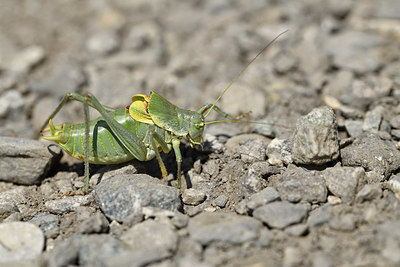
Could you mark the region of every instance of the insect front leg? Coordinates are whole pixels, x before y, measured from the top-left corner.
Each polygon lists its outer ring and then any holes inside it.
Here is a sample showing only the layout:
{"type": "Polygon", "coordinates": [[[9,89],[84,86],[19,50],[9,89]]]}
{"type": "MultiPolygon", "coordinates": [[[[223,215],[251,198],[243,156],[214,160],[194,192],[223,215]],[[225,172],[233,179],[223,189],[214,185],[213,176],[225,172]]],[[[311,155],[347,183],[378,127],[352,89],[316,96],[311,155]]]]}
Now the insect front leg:
{"type": "MultiPolygon", "coordinates": [[[[217,106],[214,105],[213,110],[214,108],[214,110],[224,117],[231,120],[235,119],[234,117],[228,114],[222,110],[217,106]]],[[[203,115],[213,106],[212,104],[205,104],[207,105],[203,105],[197,112],[201,113],[203,115]]]]}
{"type": "Polygon", "coordinates": [[[172,139],[172,145],[175,153],[177,165],[177,179],[178,183],[177,187],[180,188],[181,188],[181,168],[182,158],[179,146],[180,144],[180,140],[178,139],[172,139]]]}

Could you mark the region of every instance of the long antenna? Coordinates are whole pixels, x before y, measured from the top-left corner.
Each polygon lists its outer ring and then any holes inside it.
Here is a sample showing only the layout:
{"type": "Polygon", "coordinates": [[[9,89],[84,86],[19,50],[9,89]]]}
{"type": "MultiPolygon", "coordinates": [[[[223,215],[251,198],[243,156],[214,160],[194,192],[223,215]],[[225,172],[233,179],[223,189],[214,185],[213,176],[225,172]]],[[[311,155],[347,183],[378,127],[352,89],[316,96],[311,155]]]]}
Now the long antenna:
{"type": "Polygon", "coordinates": [[[204,118],[206,118],[220,99],[224,94],[235,82],[245,71],[266,49],[276,41],[279,37],[289,31],[287,29],[279,34],[271,41],[254,57],[240,72],[229,84],[216,100],[211,107],[204,116],[204,118]]]}

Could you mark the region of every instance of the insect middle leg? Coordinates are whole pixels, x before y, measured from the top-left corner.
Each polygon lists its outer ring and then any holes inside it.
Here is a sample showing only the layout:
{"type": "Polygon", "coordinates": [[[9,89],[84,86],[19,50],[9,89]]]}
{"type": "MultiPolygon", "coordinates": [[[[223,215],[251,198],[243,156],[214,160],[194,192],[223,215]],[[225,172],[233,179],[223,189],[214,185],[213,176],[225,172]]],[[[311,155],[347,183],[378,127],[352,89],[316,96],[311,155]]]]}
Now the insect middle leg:
{"type": "Polygon", "coordinates": [[[167,144],[162,138],[160,135],[153,131],[149,132],[152,136],[151,141],[152,147],[155,152],[156,158],[159,164],[161,172],[163,178],[166,178],[168,174],[164,163],[161,158],[156,141],[161,147],[164,153],[168,153],[170,149],[167,144]]]}

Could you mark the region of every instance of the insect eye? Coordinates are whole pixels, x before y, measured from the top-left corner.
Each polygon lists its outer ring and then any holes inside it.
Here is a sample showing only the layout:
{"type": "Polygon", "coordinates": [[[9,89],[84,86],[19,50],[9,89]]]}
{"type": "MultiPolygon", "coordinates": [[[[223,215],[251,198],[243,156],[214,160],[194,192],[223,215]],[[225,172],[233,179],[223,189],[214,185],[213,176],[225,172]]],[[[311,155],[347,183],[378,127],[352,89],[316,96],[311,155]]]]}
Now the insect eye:
{"type": "Polygon", "coordinates": [[[204,126],[204,123],[197,123],[193,125],[197,128],[195,129],[199,129],[204,126]]]}

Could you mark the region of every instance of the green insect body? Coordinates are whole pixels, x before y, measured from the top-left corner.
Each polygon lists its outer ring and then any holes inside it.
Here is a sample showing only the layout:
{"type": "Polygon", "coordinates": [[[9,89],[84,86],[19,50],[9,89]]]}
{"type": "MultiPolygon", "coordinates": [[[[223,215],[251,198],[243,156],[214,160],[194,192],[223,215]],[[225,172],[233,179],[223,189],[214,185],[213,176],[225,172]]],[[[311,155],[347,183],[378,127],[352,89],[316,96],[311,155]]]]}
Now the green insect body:
{"type": "Polygon", "coordinates": [[[173,148],[177,164],[177,174],[178,188],[181,188],[181,165],[182,159],[179,147],[182,138],[186,138],[191,146],[199,145],[203,147],[203,133],[205,125],[220,122],[242,122],[237,118],[235,119],[217,107],[217,103],[224,94],[253,61],[275,41],[283,32],[276,37],[256,55],[230,83],[220,95],[213,104],[203,105],[198,111],[193,111],[179,108],[156,93],[151,91],[150,96],[140,94],[132,96],[132,103],[129,107],[122,109],[116,109],[102,105],[92,94],[85,96],[75,93],[68,93],[46,122],[42,127],[41,135],[45,139],[56,142],[61,148],[73,157],[85,161],[85,181],[84,192],[88,192],[89,180],[89,163],[104,164],[114,164],[126,162],[135,159],[142,161],[147,161],[156,157],[163,177],[167,177],[167,172],[159,152],[169,153],[173,148]],[[58,113],[68,100],[80,101],[84,106],[85,122],[80,124],[65,123],[60,125],[54,126],[51,119],[58,113]],[[228,120],[206,122],[204,121],[213,109],[228,120]],[[89,113],[89,106],[95,109],[100,113],[100,117],[90,120],[89,113]],[[44,134],[50,131],[50,135],[44,134]],[[48,123],[49,127],[44,129],[48,123]]]}
{"type": "MultiPolygon", "coordinates": [[[[135,159],[135,156],[130,153],[116,137],[104,119],[100,117],[89,122],[89,148],[88,159],[89,163],[100,164],[114,164],[123,163],[135,159]]],[[[56,131],[50,136],[43,136],[44,138],[55,142],[68,154],[75,158],[83,161],[85,158],[85,123],[77,124],[65,123],[55,127],[56,131]]],[[[156,126],[138,122],[131,118],[126,108],[118,109],[109,113],[111,117],[128,130],[136,135],[146,146],[146,155],[145,160],[150,160],[154,158],[155,154],[150,145],[151,131],[153,131],[160,135],[168,145],[171,141],[171,135],[166,131],[156,126]]]]}
{"type": "MultiPolygon", "coordinates": [[[[191,146],[203,144],[204,114],[212,105],[205,105],[197,111],[192,111],[178,108],[156,93],[152,91],[150,96],[136,95],[132,98],[133,102],[130,108],[114,109],[101,105],[95,97],[91,95],[85,97],[76,93],[68,93],[54,113],[49,118],[49,127],[41,131],[42,137],[47,140],[54,141],[71,156],[87,163],[104,164],[116,164],[126,162],[136,158],[141,161],[147,161],[156,157],[159,163],[163,177],[167,177],[167,172],[159,154],[160,150],[167,153],[174,148],[178,169],[178,188],[181,184],[181,178],[180,173],[182,160],[179,148],[180,140],[185,137],[191,146]],[[51,120],[55,115],[68,100],[75,100],[85,103],[85,123],[76,124],[66,123],[54,126],[51,120]],[[89,121],[88,105],[98,110],[102,116],[89,121]],[[50,131],[50,135],[43,134],[50,131]]],[[[214,108],[226,117],[232,118],[216,107],[214,108]]],[[[88,173],[86,173],[85,191],[88,184],[88,173]]]]}

